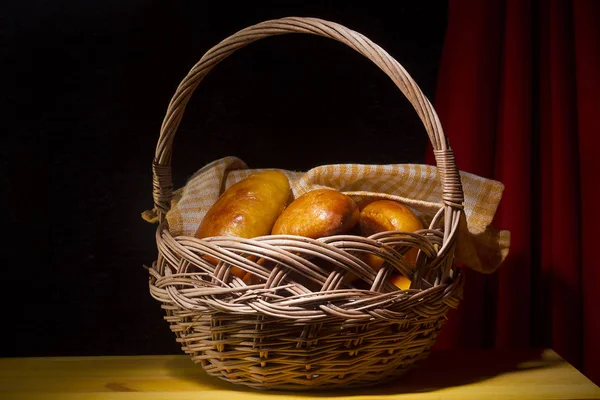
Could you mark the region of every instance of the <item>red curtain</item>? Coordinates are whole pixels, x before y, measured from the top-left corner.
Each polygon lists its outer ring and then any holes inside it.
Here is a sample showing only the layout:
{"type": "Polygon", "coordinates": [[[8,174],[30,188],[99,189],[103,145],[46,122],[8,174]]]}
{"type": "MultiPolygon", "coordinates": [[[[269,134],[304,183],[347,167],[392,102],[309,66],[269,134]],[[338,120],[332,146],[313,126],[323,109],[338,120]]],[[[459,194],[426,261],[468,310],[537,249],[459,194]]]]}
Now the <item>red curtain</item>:
{"type": "MultiPolygon", "coordinates": [[[[459,309],[451,313],[435,347],[551,347],[595,382],[600,384],[600,265],[594,247],[600,243],[600,238],[594,201],[600,196],[593,158],[600,143],[600,78],[600,0],[504,1],[450,0],[448,25],[440,67],[435,105],[454,151],[459,169],[504,182],[505,191],[494,225],[511,231],[511,249],[508,258],[495,274],[483,275],[467,270],[464,300],[459,309]]],[[[428,150],[427,162],[435,162],[428,150]]]]}

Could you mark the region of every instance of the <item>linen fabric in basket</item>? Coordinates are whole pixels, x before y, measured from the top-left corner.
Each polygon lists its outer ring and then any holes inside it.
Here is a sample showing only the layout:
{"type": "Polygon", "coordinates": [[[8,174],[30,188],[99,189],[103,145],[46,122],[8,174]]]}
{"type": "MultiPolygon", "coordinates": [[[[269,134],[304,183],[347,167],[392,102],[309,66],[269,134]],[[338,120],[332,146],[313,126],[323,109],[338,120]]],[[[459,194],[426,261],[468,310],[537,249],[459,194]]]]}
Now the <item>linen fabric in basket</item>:
{"type": "MultiPolygon", "coordinates": [[[[417,164],[395,164],[377,165],[355,164],[333,164],[319,166],[304,172],[282,170],[289,179],[294,198],[315,189],[330,188],[345,192],[358,201],[368,198],[383,198],[399,201],[410,207],[428,224],[442,206],[440,184],[437,167],[417,164]]],[[[496,270],[506,257],[510,246],[510,231],[494,229],[492,222],[502,196],[504,185],[500,182],[460,171],[464,194],[464,212],[460,223],[456,246],[456,259],[466,266],[482,273],[490,273],[496,270]]],[[[171,236],[193,236],[206,213],[225,189],[254,173],[265,169],[250,169],[243,160],[231,155],[214,161],[203,167],[190,177],[185,185],[174,193],[171,208],[166,215],[171,236]]],[[[154,221],[149,211],[142,216],[149,221],[154,221]]]]}

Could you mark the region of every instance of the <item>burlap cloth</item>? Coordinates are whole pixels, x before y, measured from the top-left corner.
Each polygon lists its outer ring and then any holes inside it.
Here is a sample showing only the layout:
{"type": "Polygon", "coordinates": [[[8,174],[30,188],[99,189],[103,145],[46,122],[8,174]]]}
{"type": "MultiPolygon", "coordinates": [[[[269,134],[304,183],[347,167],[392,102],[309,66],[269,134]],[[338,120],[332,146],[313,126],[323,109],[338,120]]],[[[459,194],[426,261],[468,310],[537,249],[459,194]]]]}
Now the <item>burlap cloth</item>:
{"type": "MultiPolygon", "coordinates": [[[[397,200],[410,207],[428,224],[441,206],[441,189],[436,166],[409,164],[368,165],[358,164],[337,164],[320,166],[304,172],[282,170],[289,178],[294,198],[317,188],[332,188],[344,192],[371,192],[375,197],[397,200]]],[[[497,269],[508,254],[510,243],[510,231],[492,228],[492,222],[503,193],[504,187],[502,183],[460,171],[465,199],[463,217],[460,224],[457,240],[456,259],[466,266],[482,273],[490,273],[497,269]]],[[[262,169],[251,169],[237,157],[225,157],[203,167],[190,178],[184,187],[174,193],[170,211],[166,215],[171,236],[193,236],[205,214],[225,189],[249,175],[262,169]]],[[[152,212],[148,211],[141,214],[147,221],[156,222],[152,212]]]]}

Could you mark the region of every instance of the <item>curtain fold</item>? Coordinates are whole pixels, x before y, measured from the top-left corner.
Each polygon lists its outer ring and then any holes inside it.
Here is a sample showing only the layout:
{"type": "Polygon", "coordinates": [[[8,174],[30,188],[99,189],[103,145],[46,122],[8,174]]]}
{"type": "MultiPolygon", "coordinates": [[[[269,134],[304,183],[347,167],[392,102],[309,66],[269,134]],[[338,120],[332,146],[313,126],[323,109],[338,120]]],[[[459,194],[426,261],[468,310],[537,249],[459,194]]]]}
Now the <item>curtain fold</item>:
{"type": "MultiPolygon", "coordinates": [[[[600,3],[592,0],[553,0],[547,1],[513,0],[483,2],[475,0],[450,0],[448,25],[442,55],[434,104],[454,151],[459,169],[504,182],[505,192],[493,225],[511,231],[511,249],[508,258],[496,273],[484,276],[467,270],[464,299],[459,309],[450,313],[448,322],[439,337],[436,348],[463,347],[551,347],[596,382],[600,382],[600,312],[600,267],[594,247],[600,238],[595,224],[594,201],[599,196],[593,161],[600,132],[596,114],[600,113],[600,3]]],[[[430,147],[425,158],[428,163],[434,163],[430,147]]]]}
{"type": "Polygon", "coordinates": [[[600,385],[600,262],[598,258],[597,246],[600,242],[600,232],[595,221],[597,212],[596,202],[600,197],[597,172],[598,168],[596,149],[600,148],[600,125],[598,121],[600,110],[600,30],[600,2],[593,0],[573,1],[574,34],[577,114],[579,150],[579,167],[581,235],[581,271],[583,311],[583,370],[589,378],[600,385]]]}

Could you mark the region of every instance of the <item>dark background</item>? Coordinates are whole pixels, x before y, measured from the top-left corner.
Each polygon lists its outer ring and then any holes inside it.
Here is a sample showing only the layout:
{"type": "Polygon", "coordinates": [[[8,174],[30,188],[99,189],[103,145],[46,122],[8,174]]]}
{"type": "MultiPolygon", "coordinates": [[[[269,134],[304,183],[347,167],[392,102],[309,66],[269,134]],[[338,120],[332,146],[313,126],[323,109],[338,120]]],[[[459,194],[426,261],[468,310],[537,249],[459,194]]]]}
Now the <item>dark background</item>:
{"type": "MultiPolygon", "coordinates": [[[[0,346],[0,356],[151,354],[179,353],[157,302],[148,293],[148,276],[142,265],[150,265],[156,255],[153,226],[143,221],[139,213],[152,207],[151,163],[160,127],[168,103],[181,79],[208,49],[235,31],[267,19],[289,16],[313,16],[335,21],[362,33],[388,51],[414,78],[432,101],[446,23],[446,1],[358,2],[244,2],[151,1],[147,0],[25,1],[6,1],[1,15],[3,131],[2,161],[4,226],[2,287],[3,325],[9,336],[0,346]]],[[[422,162],[427,137],[413,109],[386,76],[361,55],[332,40],[306,35],[286,35],[258,41],[233,55],[207,76],[190,102],[175,141],[173,166],[176,187],[204,164],[227,155],[239,156],[252,168],[271,167],[304,170],[320,164],[346,162],[377,163],[422,162]]]]}

